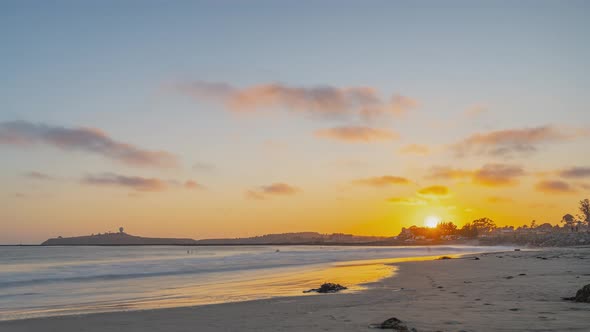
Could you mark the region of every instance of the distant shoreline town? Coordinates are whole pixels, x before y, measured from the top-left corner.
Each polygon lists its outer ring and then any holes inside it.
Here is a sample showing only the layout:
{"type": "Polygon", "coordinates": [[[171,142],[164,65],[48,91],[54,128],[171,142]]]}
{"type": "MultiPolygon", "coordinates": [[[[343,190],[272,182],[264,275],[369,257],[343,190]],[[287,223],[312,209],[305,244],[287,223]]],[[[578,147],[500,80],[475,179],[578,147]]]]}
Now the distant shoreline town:
{"type": "Polygon", "coordinates": [[[339,233],[327,234],[322,234],[315,232],[308,232],[273,234],[244,238],[229,238],[196,240],[188,238],[151,238],[136,236],[125,233],[122,226],[118,232],[111,232],[75,237],[60,237],[49,239],[41,244],[42,246],[67,245],[77,246],[84,245],[111,246],[136,245],[183,245],[187,246],[236,245],[368,245],[383,246],[463,244],[476,245],[489,245],[512,244],[526,246],[569,246],[590,245],[590,201],[586,199],[579,202],[579,209],[581,214],[576,217],[569,213],[564,215],[560,223],[555,225],[548,223],[539,224],[534,220],[529,224],[516,228],[512,226],[498,227],[492,219],[486,218],[480,218],[466,224],[459,229],[453,222],[440,222],[434,227],[425,227],[413,226],[402,229],[399,235],[393,237],[363,236],[339,233]]]}

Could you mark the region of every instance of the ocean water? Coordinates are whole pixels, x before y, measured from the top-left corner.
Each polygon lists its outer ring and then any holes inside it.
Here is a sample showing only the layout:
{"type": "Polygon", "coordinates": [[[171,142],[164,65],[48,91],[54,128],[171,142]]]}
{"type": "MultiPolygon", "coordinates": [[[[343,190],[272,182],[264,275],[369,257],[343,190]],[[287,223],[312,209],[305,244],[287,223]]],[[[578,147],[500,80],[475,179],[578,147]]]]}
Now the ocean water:
{"type": "Polygon", "coordinates": [[[504,247],[435,246],[429,247],[365,247],[333,246],[222,246],[200,247],[165,246],[96,247],[0,247],[0,321],[36,317],[127,310],[136,310],[240,301],[291,295],[314,296],[301,291],[317,287],[324,282],[337,282],[348,286],[352,292],[361,290],[371,283],[395,273],[395,267],[384,264],[405,260],[511,249],[504,247]]]}

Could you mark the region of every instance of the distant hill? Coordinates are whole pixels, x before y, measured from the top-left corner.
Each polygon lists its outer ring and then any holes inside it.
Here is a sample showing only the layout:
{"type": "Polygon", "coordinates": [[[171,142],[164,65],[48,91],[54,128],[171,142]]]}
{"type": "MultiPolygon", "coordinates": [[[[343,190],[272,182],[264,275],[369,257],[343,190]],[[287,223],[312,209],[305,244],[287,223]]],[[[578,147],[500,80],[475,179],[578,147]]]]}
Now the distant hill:
{"type": "Polygon", "coordinates": [[[389,239],[385,237],[361,236],[335,233],[333,234],[322,234],[314,232],[307,232],[276,234],[271,234],[260,236],[245,238],[231,238],[209,239],[197,240],[185,238],[150,238],[131,235],[123,232],[118,233],[109,233],[85,236],[73,237],[62,237],[52,238],[47,240],[41,244],[46,246],[57,245],[152,245],[258,245],[289,244],[356,244],[373,243],[389,239]]]}
{"type": "Polygon", "coordinates": [[[52,238],[47,240],[41,244],[46,246],[55,245],[192,245],[196,244],[196,240],[185,238],[149,238],[130,235],[126,233],[121,232],[119,233],[109,233],[85,236],[72,237],[64,238],[65,237],[52,238]]]}
{"type": "Polygon", "coordinates": [[[260,236],[245,238],[238,238],[230,239],[226,238],[216,239],[206,239],[197,241],[198,244],[323,244],[353,244],[377,242],[387,239],[386,237],[366,236],[359,236],[347,234],[333,233],[335,234],[322,234],[314,232],[300,232],[298,233],[269,234],[260,236]]]}

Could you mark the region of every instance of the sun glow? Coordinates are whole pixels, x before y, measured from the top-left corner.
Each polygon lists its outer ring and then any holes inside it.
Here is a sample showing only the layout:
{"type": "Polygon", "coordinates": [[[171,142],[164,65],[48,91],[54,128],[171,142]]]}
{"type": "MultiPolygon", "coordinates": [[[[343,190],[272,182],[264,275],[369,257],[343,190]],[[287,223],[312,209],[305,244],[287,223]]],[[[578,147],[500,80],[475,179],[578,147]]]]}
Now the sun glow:
{"type": "Polygon", "coordinates": [[[425,218],[424,223],[425,226],[431,228],[435,228],[437,225],[441,220],[441,218],[437,216],[432,215],[425,218]]]}

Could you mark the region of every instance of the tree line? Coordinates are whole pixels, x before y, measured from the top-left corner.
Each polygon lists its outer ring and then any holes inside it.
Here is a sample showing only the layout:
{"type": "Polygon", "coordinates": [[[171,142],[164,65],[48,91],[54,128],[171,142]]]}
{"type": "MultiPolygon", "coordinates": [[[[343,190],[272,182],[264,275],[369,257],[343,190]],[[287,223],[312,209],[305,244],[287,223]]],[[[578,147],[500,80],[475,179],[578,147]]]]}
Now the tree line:
{"type": "MultiPolygon", "coordinates": [[[[497,228],[496,223],[490,218],[485,217],[477,219],[465,224],[460,228],[452,222],[440,222],[434,228],[414,226],[409,227],[406,231],[401,233],[400,236],[408,235],[408,232],[415,237],[421,236],[427,239],[438,239],[450,236],[459,236],[465,238],[476,238],[480,235],[490,234],[497,228]]],[[[577,231],[582,224],[586,224],[590,228],[590,199],[584,199],[579,202],[579,213],[576,217],[569,213],[563,216],[561,221],[565,227],[569,227],[577,231]]],[[[526,225],[521,228],[524,229],[543,227],[553,227],[549,224],[537,225],[535,220],[532,220],[530,227],[526,225]]]]}

